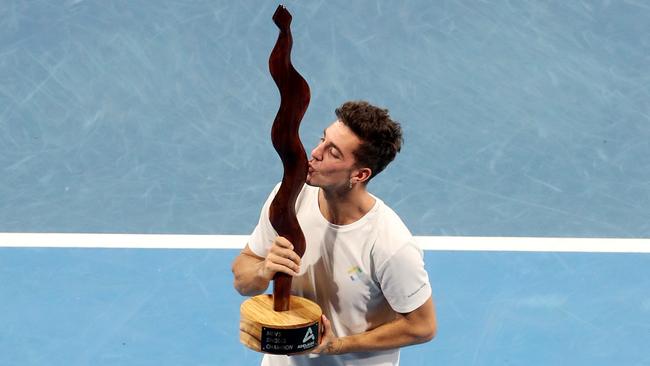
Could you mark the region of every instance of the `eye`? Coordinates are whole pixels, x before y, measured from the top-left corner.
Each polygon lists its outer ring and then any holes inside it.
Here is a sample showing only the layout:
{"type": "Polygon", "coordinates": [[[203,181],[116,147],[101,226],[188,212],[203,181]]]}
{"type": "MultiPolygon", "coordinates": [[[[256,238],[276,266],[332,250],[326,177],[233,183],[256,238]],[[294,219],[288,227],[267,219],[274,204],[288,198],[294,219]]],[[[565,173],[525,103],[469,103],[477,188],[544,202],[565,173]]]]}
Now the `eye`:
{"type": "Polygon", "coordinates": [[[330,147],[329,152],[332,156],[336,158],[340,158],[338,154],[338,152],[334,147],[330,147]]]}

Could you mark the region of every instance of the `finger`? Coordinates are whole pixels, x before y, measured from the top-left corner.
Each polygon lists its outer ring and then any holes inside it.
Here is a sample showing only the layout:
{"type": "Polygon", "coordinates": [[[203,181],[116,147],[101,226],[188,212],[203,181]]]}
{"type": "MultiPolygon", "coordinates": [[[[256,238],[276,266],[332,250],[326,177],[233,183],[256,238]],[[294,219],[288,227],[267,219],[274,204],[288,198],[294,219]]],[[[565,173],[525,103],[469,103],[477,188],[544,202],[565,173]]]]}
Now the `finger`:
{"type": "Polygon", "coordinates": [[[300,272],[300,266],[294,262],[286,258],[279,257],[275,256],[269,256],[269,257],[267,261],[267,265],[273,265],[274,267],[272,268],[276,269],[279,267],[285,268],[294,272],[297,274],[300,272]]]}
{"type": "Polygon", "coordinates": [[[293,246],[289,240],[281,236],[277,236],[274,242],[277,246],[288,249],[293,250],[294,247],[293,246]]]}
{"type": "Polygon", "coordinates": [[[286,258],[294,263],[299,266],[301,263],[301,257],[296,254],[295,252],[291,251],[287,252],[284,252],[282,253],[284,258],[286,258]]]}
{"type": "Polygon", "coordinates": [[[267,260],[276,263],[285,265],[288,267],[296,269],[300,266],[301,261],[299,257],[292,256],[282,252],[280,253],[272,252],[267,256],[267,260]]]}
{"type": "Polygon", "coordinates": [[[331,324],[330,322],[324,314],[323,313],[321,321],[323,325],[323,337],[327,336],[327,335],[331,334],[331,324]]]}
{"type": "Polygon", "coordinates": [[[272,247],[270,252],[269,255],[273,255],[281,258],[285,258],[290,260],[299,265],[301,261],[301,257],[297,255],[294,251],[288,249],[276,247],[272,247]]]}
{"type": "Polygon", "coordinates": [[[297,276],[299,271],[299,267],[296,267],[296,271],[289,266],[295,266],[295,263],[289,261],[285,259],[286,262],[282,263],[275,262],[270,260],[265,263],[265,268],[268,273],[272,273],[273,275],[277,272],[281,272],[293,276],[297,276]]]}
{"type": "Polygon", "coordinates": [[[315,348],[310,351],[311,353],[318,354],[322,353],[323,349],[325,348],[325,344],[323,343],[321,343],[315,348]]]}
{"type": "Polygon", "coordinates": [[[321,329],[320,342],[318,346],[311,352],[313,353],[326,353],[327,348],[331,346],[331,336],[332,338],[331,323],[324,314],[321,316],[320,329],[321,329]]]}

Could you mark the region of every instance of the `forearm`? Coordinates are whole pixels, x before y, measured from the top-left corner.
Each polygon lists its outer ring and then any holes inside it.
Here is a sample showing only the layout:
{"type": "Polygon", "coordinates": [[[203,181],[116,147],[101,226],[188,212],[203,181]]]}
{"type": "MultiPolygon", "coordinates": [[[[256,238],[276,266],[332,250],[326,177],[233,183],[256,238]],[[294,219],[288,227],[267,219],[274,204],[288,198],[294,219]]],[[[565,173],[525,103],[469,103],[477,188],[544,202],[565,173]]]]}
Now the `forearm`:
{"type": "Polygon", "coordinates": [[[345,337],[339,338],[339,345],[333,345],[334,349],[338,348],[337,353],[363,352],[384,350],[397,348],[426,342],[431,340],[435,334],[435,329],[426,324],[414,324],[408,321],[404,318],[399,318],[393,321],[366,332],[345,337]]]}
{"type": "Polygon", "coordinates": [[[232,267],[232,271],[234,275],[234,287],[241,295],[248,296],[253,296],[263,293],[268,287],[270,281],[262,276],[262,272],[264,261],[245,254],[240,254],[233,263],[232,267]]]}
{"type": "Polygon", "coordinates": [[[356,352],[365,352],[387,350],[430,341],[435,336],[437,329],[437,324],[433,300],[430,296],[425,303],[410,313],[401,314],[394,320],[362,333],[338,338],[333,333],[330,321],[323,315],[323,324],[324,330],[321,343],[314,353],[333,354],[338,354],[356,352]]]}
{"type": "Polygon", "coordinates": [[[293,250],[293,246],[287,239],[280,237],[276,237],[273,244],[265,258],[259,256],[252,251],[248,245],[247,245],[233,262],[232,271],[234,275],[234,286],[241,295],[250,296],[261,294],[267,289],[270,282],[277,272],[282,272],[294,277],[299,271],[300,258],[293,250]]]}

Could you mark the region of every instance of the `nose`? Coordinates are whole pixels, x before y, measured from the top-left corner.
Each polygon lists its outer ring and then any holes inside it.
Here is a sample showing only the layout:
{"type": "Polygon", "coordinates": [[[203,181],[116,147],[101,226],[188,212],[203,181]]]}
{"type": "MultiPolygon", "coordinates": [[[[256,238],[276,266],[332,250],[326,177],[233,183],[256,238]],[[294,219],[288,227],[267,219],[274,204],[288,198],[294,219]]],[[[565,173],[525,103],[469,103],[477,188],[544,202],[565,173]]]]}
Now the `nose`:
{"type": "Polygon", "coordinates": [[[321,146],[322,146],[322,142],[319,142],[314,148],[311,152],[311,157],[316,160],[319,161],[321,161],[323,152],[321,146]]]}

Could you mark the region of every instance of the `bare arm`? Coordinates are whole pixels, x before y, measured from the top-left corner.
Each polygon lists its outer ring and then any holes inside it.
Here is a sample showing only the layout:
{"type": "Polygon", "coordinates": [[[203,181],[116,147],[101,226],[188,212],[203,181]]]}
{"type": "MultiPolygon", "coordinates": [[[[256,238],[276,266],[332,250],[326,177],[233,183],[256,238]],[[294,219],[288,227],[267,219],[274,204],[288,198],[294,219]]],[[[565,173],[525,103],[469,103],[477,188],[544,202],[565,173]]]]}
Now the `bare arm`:
{"type": "Polygon", "coordinates": [[[412,312],[400,315],[397,319],[366,332],[349,336],[338,338],[333,335],[329,320],[323,317],[324,332],[321,343],[313,352],[327,354],[339,354],[353,352],[361,352],[383,350],[396,348],[430,341],[435,336],[437,329],[436,316],[432,298],[430,297],[425,303],[412,312]]]}
{"type": "Polygon", "coordinates": [[[234,275],[234,288],[242,295],[251,296],[263,293],[267,288],[275,273],[282,272],[294,276],[299,272],[300,257],[293,251],[293,247],[289,241],[282,237],[277,237],[274,242],[266,258],[260,257],[253,252],[247,244],[242,251],[234,260],[232,266],[232,271],[234,275]]]}

